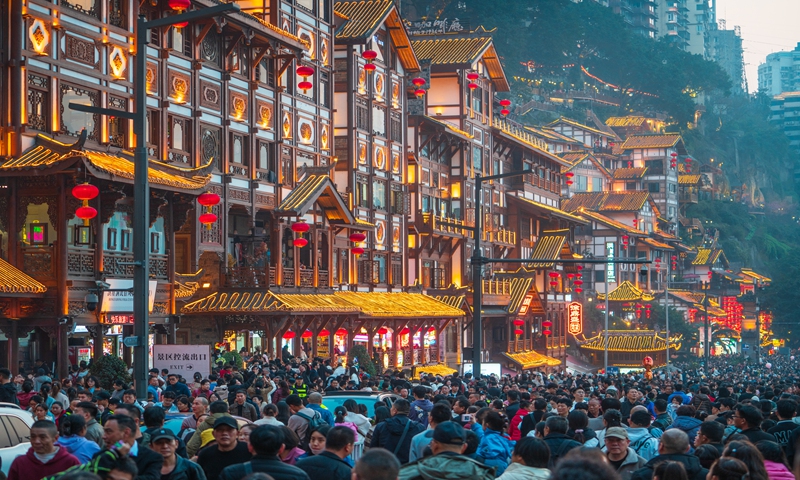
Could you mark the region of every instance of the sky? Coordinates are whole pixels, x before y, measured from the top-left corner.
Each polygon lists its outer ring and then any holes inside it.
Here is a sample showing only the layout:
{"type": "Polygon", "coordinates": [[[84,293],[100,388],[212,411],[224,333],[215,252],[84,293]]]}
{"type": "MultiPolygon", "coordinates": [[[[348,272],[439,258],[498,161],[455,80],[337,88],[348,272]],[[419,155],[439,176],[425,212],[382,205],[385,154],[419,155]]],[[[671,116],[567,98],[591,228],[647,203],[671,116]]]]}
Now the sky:
{"type": "Polygon", "coordinates": [[[752,93],[758,89],[758,77],[757,73],[758,65],[764,62],[767,55],[773,52],[794,50],[800,39],[800,0],[717,0],[717,20],[726,20],[726,29],[733,29],[736,25],[740,26],[744,52],[745,68],[749,88],[752,93]]]}

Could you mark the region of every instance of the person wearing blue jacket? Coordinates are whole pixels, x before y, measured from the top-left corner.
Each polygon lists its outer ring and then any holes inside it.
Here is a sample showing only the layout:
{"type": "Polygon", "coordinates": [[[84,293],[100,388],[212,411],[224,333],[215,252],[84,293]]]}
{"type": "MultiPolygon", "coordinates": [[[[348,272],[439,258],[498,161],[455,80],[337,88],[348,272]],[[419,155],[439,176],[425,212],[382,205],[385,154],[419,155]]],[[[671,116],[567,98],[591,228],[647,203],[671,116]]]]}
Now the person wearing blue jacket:
{"type": "Polygon", "coordinates": [[[86,430],[86,423],[84,418],[79,415],[70,415],[63,418],[60,423],[59,430],[60,435],[57,441],[57,445],[63,446],[67,451],[78,459],[82,463],[86,463],[90,461],[95,454],[101,450],[99,446],[94,441],[88,440],[84,437],[86,430]]]}
{"type": "Polygon", "coordinates": [[[478,460],[487,466],[496,468],[496,475],[501,475],[509,465],[513,448],[516,442],[510,440],[503,435],[504,421],[502,417],[497,412],[489,411],[483,421],[484,433],[478,448],[477,453],[478,460]]]}
{"type": "Polygon", "coordinates": [[[672,424],[668,427],[666,431],[673,429],[678,429],[683,431],[688,435],[690,445],[692,445],[702,423],[702,421],[694,417],[695,411],[694,407],[687,405],[681,405],[676,411],[676,416],[672,424]]]}
{"type": "Polygon", "coordinates": [[[425,398],[428,390],[425,386],[419,385],[413,388],[412,392],[415,399],[411,404],[411,409],[409,415],[411,420],[421,424],[427,428],[428,426],[428,415],[433,407],[433,403],[429,400],[425,398]]]}
{"type": "Polygon", "coordinates": [[[682,403],[687,406],[691,402],[691,398],[683,391],[683,384],[676,384],[674,389],[674,393],[671,394],[667,399],[668,404],[672,403],[672,399],[677,396],[682,398],[682,403]]]}

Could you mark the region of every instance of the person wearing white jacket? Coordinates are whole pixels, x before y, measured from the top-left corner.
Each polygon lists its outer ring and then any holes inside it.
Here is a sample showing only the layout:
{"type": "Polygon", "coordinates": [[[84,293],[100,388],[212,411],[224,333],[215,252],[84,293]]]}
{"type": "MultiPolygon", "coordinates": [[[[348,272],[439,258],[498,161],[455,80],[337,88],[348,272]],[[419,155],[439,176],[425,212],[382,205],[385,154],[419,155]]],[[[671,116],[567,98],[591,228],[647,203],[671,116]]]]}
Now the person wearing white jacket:
{"type": "Polygon", "coordinates": [[[547,444],[541,439],[534,437],[525,437],[517,441],[512,453],[512,463],[506,468],[504,472],[497,480],[549,480],[551,473],[548,467],[550,453],[547,444]]]}

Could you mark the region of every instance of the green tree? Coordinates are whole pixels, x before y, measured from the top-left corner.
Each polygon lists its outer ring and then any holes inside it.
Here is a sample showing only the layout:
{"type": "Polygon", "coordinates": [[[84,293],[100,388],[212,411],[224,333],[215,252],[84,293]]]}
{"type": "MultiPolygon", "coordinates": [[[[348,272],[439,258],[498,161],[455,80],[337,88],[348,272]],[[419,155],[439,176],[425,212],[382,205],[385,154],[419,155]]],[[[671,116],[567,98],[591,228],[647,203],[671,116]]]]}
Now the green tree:
{"type": "Polygon", "coordinates": [[[89,374],[97,377],[101,387],[106,390],[111,390],[114,379],[120,379],[127,383],[131,382],[131,377],[128,371],[128,367],[122,359],[116,356],[109,355],[105,355],[93,361],[89,367],[89,374]]]}
{"type": "Polygon", "coordinates": [[[364,346],[356,345],[351,348],[347,357],[347,363],[349,366],[358,365],[361,370],[372,376],[376,375],[377,372],[376,367],[369,355],[367,350],[364,346]]]}

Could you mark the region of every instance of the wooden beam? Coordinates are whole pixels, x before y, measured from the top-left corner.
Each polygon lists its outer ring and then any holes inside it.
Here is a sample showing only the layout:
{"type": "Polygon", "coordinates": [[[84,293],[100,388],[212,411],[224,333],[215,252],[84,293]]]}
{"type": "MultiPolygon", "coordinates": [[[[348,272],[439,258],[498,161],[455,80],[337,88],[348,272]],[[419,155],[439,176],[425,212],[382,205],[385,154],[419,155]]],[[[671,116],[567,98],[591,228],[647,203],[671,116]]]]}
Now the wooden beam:
{"type": "Polygon", "coordinates": [[[215,22],[212,21],[205,24],[199,35],[195,38],[195,47],[199,49],[202,42],[212,28],[216,25],[215,22]]]}
{"type": "Polygon", "coordinates": [[[267,53],[271,50],[269,46],[264,46],[261,50],[255,57],[252,64],[253,67],[255,67],[251,69],[255,72],[257,67],[266,54],[267,53]]]}
{"type": "Polygon", "coordinates": [[[277,59],[284,60],[284,63],[279,67],[278,71],[275,76],[276,82],[283,74],[288,68],[291,63],[298,57],[293,54],[281,54],[274,57],[277,59]]]}
{"type": "MultiPolygon", "coordinates": [[[[244,37],[243,33],[239,32],[231,43],[227,49],[224,54],[223,59],[227,66],[228,58],[239,43],[244,37]]],[[[226,67],[226,71],[231,69],[226,67]]]]}

